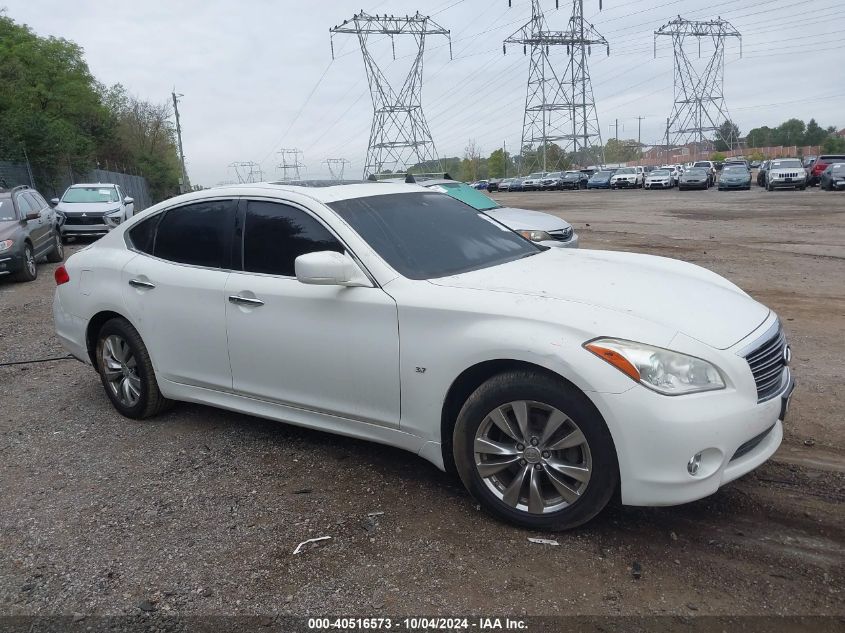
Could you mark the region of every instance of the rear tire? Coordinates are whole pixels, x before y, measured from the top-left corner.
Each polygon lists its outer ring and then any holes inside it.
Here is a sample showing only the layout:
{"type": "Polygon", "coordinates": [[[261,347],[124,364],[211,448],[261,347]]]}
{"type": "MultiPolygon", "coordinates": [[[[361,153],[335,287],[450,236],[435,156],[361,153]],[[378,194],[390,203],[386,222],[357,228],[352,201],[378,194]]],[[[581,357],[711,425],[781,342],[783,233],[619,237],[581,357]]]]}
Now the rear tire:
{"type": "Polygon", "coordinates": [[[544,374],[528,371],[512,371],[495,376],[484,383],[467,400],[459,413],[453,434],[454,459],[461,480],[472,495],[488,512],[501,519],[527,528],[549,530],[572,529],[587,522],[603,510],[617,489],[619,481],[616,453],[613,441],[602,417],[590,400],[572,385],[544,374]]]}
{"type": "Polygon", "coordinates": [[[53,237],[54,241],[54,245],[47,257],[47,261],[51,263],[59,263],[64,261],[64,256],[62,240],[58,232],[55,232],[53,237]]]}
{"type": "Polygon", "coordinates": [[[122,318],[114,318],[104,324],[97,335],[96,356],[97,367],[104,388],[115,409],[124,416],[134,419],[143,419],[157,415],[172,406],[173,402],[164,397],[159,390],[149,354],[138,332],[129,322],[122,318]]]}

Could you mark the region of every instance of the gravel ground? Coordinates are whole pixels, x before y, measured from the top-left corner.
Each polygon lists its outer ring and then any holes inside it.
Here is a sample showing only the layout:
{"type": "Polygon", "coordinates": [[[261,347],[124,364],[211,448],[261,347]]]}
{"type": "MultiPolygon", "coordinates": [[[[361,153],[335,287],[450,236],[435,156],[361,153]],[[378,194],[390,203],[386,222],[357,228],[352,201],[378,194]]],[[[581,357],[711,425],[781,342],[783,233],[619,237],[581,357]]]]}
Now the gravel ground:
{"type": "MultiPolygon", "coordinates": [[[[781,314],[793,344],[798,385],[783,447],[770,463],[702,501],[675,508],[611,508],[590,525],[565,535],[530,532],[496,522],[478,509],[455,478],[402,451],[195,405],[181,405],[161,418],[140,422],[123,419],[110,407],[94,371],[75,360],[0,367],[0,484],[4,494],[0,521],[0,615],[240,614],[245,615],[502,614],[699,615],[816,614],[845,616],[845,431],[842,412],[845,327],[845,196],[820,191],[767,193],[756,189],[751,192],[571,192],[498,195],[502,203],[560,213],[574,224],[585,248],[621,249],[671,256],[701,264],[727,276],[781,314]],[[322,536],[332,537],[292,554],[299,541],[322,536]],[[527,537],[556,538],[558,546],[532,544],[527,537]]],[[[38,281],[25,285],[0,280],[0,363],[62,355],[51,328],[52,265],[42,263],[38,281]]]]}

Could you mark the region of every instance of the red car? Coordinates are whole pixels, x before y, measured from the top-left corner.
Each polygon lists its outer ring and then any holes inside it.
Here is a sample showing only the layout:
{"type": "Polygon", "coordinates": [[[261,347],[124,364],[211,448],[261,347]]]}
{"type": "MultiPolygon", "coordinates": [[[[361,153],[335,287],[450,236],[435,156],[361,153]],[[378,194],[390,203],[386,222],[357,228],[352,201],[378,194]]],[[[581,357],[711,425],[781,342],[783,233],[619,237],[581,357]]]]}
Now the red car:
{"type": "Polygon", "coordinates": [[[808,180],[807,184],[810,186],[815,186],[819,184],[821,175],[827,168],[831,164],[837,162],[845,162],[845,154],[829,154],[827,155],[820,155],[813,164],[808,173],[808,180]]]}

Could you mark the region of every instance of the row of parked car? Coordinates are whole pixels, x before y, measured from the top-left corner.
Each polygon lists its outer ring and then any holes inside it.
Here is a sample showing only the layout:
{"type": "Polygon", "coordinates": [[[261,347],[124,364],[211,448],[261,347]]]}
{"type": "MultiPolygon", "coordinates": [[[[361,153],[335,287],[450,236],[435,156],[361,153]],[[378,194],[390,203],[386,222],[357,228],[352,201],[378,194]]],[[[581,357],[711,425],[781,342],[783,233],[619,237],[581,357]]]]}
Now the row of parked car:
{"type": "Polygon", "coordinates": [[[0,278],[8,276],[19,281],[34,281],[37,277],[37,262],[45,257],[48,262],[62,262],[64,257],[63,245],[70,236],[102,235],[134,216],[134,200],[124,194],[119,185],[108,183],[74,184],[66,190],[61,198],[53,198],[49,204],[39,192],[25,185],[9,188],[0,188],[0,278]]]}

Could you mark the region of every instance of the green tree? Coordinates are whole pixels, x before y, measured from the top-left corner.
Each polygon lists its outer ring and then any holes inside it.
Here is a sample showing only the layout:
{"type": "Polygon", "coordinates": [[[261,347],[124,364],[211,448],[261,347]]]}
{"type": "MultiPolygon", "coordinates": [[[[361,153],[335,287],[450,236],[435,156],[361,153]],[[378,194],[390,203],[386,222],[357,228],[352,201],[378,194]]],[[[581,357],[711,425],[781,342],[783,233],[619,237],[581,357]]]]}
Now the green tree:
{"type": "Polygon", "coordinates": [[[489,177],[492,178],[501,178],[506,176],[509,159],[510,161],[508,154],[501,148],[492,152],[487,161],[489,177]]]}
{"type": "Polygon", "coordinates": [[[845,139],[840,137],[831,135],[823,141],[822,148],[825,153],[845,153],[845,139]]]}
{"type": "Polygon", "coordinates": [[[829,131],[824,129],[820,126],[818,124],[814,118],[811,118],[806,127],[802,145],[820,145],[829,135],[829,131]]]}
{"type": "Polygon", "coordinates": [[[737,125],[730,120],[726,120],[718,128],[715,135],[715,149],[719,151],[726,151],[731,150],[739,145],[740,131],[737,125]]]}
{"type": "Polygon", "coordinates": [[[748,132],[746,143],[748,147],[753,148],[767,147],[772,145],[772,130],[767,126],[763,126],[758,128],[754,128],[748,132]]]}
{"type": "Polygon", "coordinates": [[[772,137],[773,145],[790,146],[794,146],[803,145],[806,128],[804,121],[795,118],[791,118],[773,130],[772,137]]]}
{"type": "Polygon", "coordinates": [[[713,162],[722,162],[726,159],[726,155],[724,153],[718,152],[714,152],[716,153],[711,154],[710,160],[713,162]]]}
{"type": "Polygon", "coordinates": [[[641,150],[636,140],[632,139],[624,140],[619,139],[609,139],[605,146],[604,150],[605,162],[610,163],[614,163],[629,162],[639,160],[641,156],[641,150]]]}

